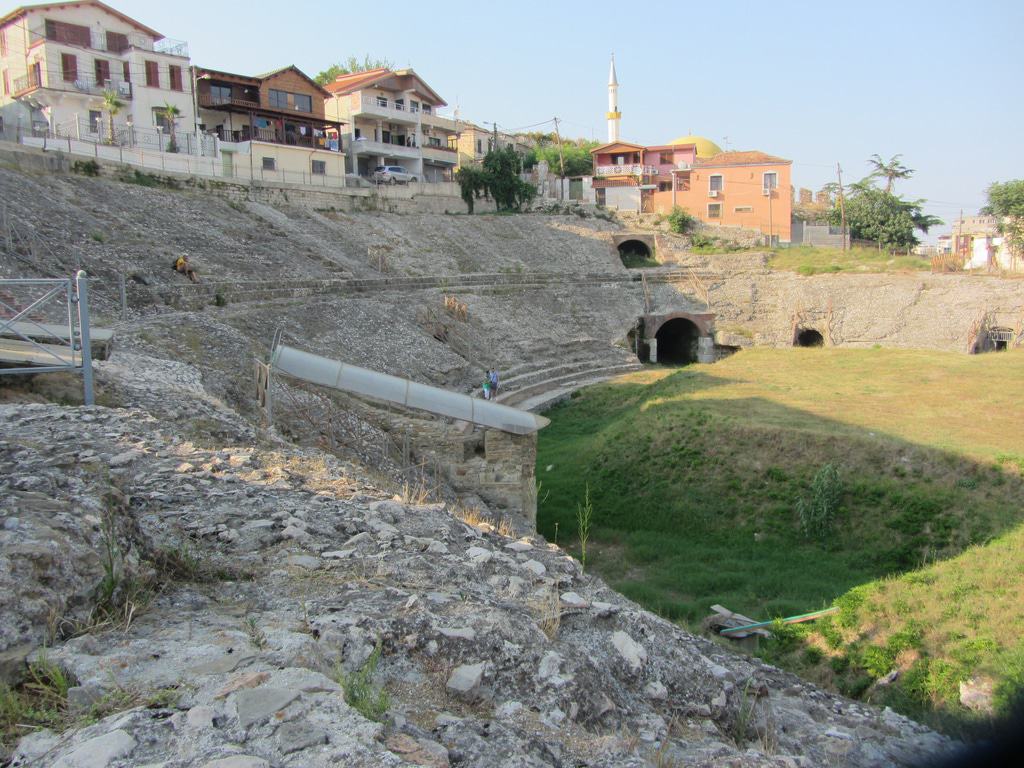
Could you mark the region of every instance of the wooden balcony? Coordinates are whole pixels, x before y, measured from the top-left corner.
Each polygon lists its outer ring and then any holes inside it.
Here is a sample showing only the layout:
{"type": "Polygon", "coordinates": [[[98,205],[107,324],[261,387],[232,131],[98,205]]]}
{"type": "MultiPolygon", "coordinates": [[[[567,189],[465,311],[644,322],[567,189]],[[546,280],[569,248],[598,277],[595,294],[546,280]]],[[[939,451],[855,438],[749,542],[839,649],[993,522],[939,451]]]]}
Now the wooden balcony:
{"type": "Polygon", "coordinates": [[[235,98],[216,97],[208,93],[199,93],[198,100],[200,108],[213,109],[229,109],[234,108],[247,111],[258,110],[261,108],[258,102],[235,98]]]}

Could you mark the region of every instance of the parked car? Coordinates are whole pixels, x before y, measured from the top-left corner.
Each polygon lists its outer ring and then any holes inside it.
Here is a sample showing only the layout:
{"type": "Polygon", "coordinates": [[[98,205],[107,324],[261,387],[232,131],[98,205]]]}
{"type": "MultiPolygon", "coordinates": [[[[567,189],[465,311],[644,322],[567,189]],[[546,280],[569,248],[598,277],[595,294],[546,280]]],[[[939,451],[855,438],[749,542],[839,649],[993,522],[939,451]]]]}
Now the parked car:
{"type": "Polygon", "coordinates": [[[372,175],[372,180],[378,183],[391,183],[389,184],[414,182],[418,181],[417,176],[408,172],[403,166],[377,166],[372,175]]]}

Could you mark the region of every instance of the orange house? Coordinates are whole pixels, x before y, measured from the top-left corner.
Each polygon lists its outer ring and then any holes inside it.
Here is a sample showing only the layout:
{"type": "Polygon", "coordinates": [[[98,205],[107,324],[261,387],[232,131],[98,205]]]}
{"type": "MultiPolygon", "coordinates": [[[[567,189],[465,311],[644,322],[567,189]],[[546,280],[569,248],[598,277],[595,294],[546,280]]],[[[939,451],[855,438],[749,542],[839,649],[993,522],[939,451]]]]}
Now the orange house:
{"type": "Polygon", "coordinates": [[[671,190],[653,192],[651,210],[666,214],[677,204],[703,222],[714,225],[740,227],[761,231],[773,243],[788,243],[791,239],[792,190],[791,171],[792,161],[755,151],[720,152],[708,158],[697,157],[689,171],[678,170],[673,175],[671,190]]]}

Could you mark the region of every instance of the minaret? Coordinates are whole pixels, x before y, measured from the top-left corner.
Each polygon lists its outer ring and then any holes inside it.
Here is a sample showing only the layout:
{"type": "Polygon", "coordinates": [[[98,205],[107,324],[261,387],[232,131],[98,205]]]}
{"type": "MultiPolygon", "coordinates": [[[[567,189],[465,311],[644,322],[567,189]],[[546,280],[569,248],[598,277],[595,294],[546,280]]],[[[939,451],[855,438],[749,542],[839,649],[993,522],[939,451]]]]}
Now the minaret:
{"type": "Polygon", "coordinates": [[[606,115],[608,123],[608,143],[619,141],[619,134],[621,114],[618,109],[618,101],[617,97],[618,85],[615,68],[614,57],[612,53],[608,86],[608,111],[606,115]]]}

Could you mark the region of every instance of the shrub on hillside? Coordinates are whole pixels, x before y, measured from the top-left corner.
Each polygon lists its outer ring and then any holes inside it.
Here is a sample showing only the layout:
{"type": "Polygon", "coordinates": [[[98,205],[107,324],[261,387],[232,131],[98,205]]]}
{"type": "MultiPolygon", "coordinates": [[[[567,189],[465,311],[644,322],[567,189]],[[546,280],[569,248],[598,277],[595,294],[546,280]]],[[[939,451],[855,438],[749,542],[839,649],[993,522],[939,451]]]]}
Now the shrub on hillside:
{"type": "Polygon", "coordinates": [[[797,501],[797,511],[802,532],[810,538],[823,539],[832,531],[842,492],[842,485],[838,470],[832,463],[823,466],[815,475],[812,485],[810,498],[800,497],[797,501]]]}
{"type": "Polygon", "coordinates": [[[697,219],[680,206],[673,206],[673,207],[667,218],[671,231],[680,234],[687,234],[693,231],[697,223],[697,219]]]}

